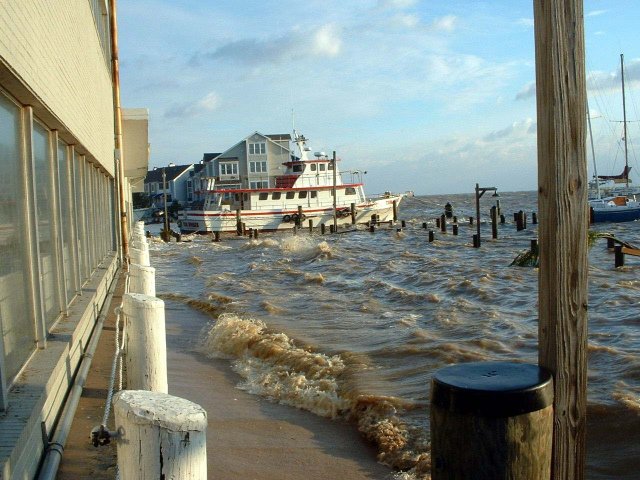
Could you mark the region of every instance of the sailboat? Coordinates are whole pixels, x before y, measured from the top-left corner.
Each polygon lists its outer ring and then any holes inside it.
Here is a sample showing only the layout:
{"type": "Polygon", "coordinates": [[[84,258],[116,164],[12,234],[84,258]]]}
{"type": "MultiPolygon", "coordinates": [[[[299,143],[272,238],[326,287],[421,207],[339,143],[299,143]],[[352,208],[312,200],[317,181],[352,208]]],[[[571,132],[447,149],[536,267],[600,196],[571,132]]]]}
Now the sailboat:
{"type": "Polygon", "coordinates": [[[625,160],[625,167],[621,175],[598,176],[597,171],[590,118],[588,118],[589,133],[594,164],[594,181],[589,185],[595,194],[593,198],[589,200],[591,223],[610,222],[626,222],[640,219],[640,202],[637,201],[635,193],[629,186],[629,173],[631,169],[628,164],[627,132],[626,108],[624,78],[624,55],[620,54],[621,66],[623,108],[623,128],[625,160]]]}

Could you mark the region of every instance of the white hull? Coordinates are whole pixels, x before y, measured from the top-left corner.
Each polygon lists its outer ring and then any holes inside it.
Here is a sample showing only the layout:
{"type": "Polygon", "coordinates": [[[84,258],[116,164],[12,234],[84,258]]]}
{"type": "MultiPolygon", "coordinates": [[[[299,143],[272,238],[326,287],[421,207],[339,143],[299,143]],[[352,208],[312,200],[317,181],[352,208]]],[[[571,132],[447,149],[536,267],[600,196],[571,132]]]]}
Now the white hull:
{"type": "MultiPolygon", "coordinates": [[[[181,219],[180,228],[183,233],[237,232],[237,212],[228,210],[216,211],[196,210],[198,211],[186,211],[181,219]]],[[[260,231],[270,231],[292,229],[296,224],[294,216],[298,214],[298,207],[290,208],[285,207],[281,209],[257,210],[240,210],[240,220],[247,229],[254,229],[260,231]]],[[[366,223],[371,221],[374,214],[377,222],[387,222],[393,220],[393,205],[395,200],[397,208],[401,201],[403,195],[391,195],[356,205],[356,223],[366,223]]],[[[322,224],[333,225],[333,207],[308,207],[302,209],[303,218],[299,225],[308,228],[310,220],[315,228],[322,224]]],[[[349,205],[338,205],[337,210],[342,213],[337,219],[337,225],[352,224],[349,205]]]]}

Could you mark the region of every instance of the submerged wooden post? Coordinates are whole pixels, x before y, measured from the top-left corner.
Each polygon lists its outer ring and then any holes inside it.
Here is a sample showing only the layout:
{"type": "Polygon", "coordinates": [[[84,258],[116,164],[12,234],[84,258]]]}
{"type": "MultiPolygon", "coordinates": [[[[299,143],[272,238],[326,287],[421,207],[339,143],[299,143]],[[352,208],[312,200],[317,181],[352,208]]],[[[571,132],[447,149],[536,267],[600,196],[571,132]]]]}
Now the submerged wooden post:
{"type": "Polygon", "coordinates": [[[491,212],[490,217],[491,215],[492,229],[492,236],[493,240],[498,238],[497,216],[497,209],[496,205],[491,207],[491,212]]]}
{"type": "Polygon", "coordinates": [[[396,222],[397,220],[397,200],[393,200],[393,222],[396,222]]]}
{"type": "Polygon", "coordinates": [[[214,236],[213,241],[215,242],[219,242],[220,240],[220,232],[216,231],[215,233],[214,231],[214,236]]]}
{"type": "Polygon", "coordinates": [[[240,209],[236,209],[236,221],[237,235],[242,237],[243,231],[241,215],[241,211],[240,209]]]}
{"type": "Polygon", "coordinates": [[[311,235],[313,232],[313,221],[314,220],[310,219],[308,220],[309,232],[311,235]]]}
{"type": "Polygon", "coordinates": [[[326,227],[324,223],[323,222],[320,226],[321,234],[324,235],[325,235],[326,227]]]}
{"type": "Polygon", "coordinates": [[[356,208],[355,203],[351,203],[350,206],[351,221],[352,225],[355,225],[356,223],[356,208]]]}
{"type": "Polygon", "coordinates": [[[207,480],[206,436],[207,420],[206,411],[198,405],[187,400],[162,393],[136,390],[125,390],[117,393],[113,400],[116,427],[120,435],[117,439],[117,462],[120,479],[162,479],[207,480]]]}
{"type": "Polygon", "coordinates": [[[625,258],[622,245],[616,245],[614,248],[614,253],[615,257],[614,259],[616,268],[624,266],[625,262],[625,258]]]}
{"type": "Polygon", "coordinates": [[[453,224],[452,229],[454,237],[458,235],[458,231],[459,227],[458,224],[453,224]]]}
{"type": "Polygon", "coordinates": [[[539,228],[539,363],[553,373],[555,386],[553,455],[551,476],[555,480],[583,480],[585,465],[587,354],[587,235],[588,229],[586,147],[586,103],[583,0],[535,0],[534,5],[536,71],[539,228]]]}
{"type": "Polygon", "coordinates": [[[129,389],[146,390],[168,393],[167,372],[164,302],[158,298],[136,293],[128,293],[123,296],[123,313],[126,324],[126,337],[125,341],[127,384],[129,389]]]}
{"type": "Polygon", "coordinates": [[[445,214],[442,214],[440,218],[440,222],[441,232],[446,234],[447,230],[446,218],[445,214]]]}

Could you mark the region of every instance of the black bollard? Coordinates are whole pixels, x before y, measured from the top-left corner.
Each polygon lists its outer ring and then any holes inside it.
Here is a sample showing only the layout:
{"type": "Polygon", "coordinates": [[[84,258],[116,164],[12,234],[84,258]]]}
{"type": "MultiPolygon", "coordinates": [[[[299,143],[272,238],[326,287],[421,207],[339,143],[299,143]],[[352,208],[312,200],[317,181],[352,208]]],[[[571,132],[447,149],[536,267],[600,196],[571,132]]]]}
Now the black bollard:
{"type": "Polygon", "coordinates": [[[553,431],[553,381],[551,373],[537,365],[505,362],[474,362],[454,365],[438,370],[433,377],[431,387],[431,475],[434,480],[465,479],[484,480],[507,479],[551,479],[551,466],[553,431]]]}

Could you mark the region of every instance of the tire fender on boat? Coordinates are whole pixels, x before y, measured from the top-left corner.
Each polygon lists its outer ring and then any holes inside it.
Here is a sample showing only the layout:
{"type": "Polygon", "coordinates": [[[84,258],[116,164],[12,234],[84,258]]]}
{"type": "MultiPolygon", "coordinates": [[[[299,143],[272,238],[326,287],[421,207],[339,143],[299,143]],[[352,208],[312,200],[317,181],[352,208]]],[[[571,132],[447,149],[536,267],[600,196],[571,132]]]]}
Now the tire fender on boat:
{"type": "Polygon", "coordinates": [[[287,214],[283,216],[283,221],[288,223],[289,222],[290,222],[292,218],[291,217],[291,216],[287,214]]]}

